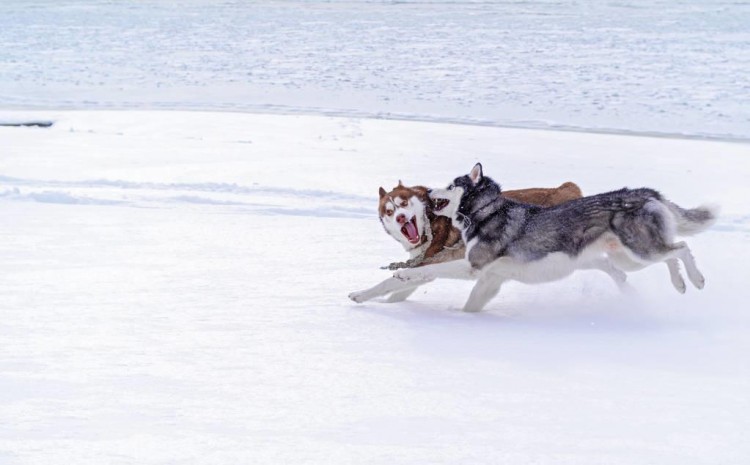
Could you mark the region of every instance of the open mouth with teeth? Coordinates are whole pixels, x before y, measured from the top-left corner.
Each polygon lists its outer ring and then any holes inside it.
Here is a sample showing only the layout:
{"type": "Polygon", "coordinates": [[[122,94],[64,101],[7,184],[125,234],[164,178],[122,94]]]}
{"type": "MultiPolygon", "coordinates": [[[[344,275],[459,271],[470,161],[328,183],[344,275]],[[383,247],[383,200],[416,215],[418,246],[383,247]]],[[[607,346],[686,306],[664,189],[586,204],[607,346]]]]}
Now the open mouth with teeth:
{"type": "Polygon", "coordinates": [[[439,211],[443,209],[449,204],[449,200],[447,199],[433,199],[432,204],[433,202],[433,208],[435,211],[439,211]]]}
{"type": "Polygon", "coordinates": [[[401,229],[402,234],[404,235],[411,244],[415,244],[419,243],[420,239],[419,232],[418,232],[416,216],[415,215],[412,219],[405,223],[401,229]]]}

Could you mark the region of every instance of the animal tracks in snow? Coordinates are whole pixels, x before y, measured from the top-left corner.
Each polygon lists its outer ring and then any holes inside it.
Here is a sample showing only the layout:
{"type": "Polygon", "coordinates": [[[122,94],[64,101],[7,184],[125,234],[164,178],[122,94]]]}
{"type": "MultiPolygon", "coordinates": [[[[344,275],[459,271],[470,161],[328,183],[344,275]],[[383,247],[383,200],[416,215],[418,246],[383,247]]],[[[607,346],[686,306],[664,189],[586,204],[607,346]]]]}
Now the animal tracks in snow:
{"type": "MultiPolygon", "coordinates": [[[[106,205],[144,208],[225,207],[238,214],[280,215],[339,218],[373,218],[372,198],[330,191],[253,185],[245,186],[232,183],[175,183],[137,182],[105,179],[74,181],[24,179],[0,175],[0,200],[33,202],[66,205],[106,205]]],[[[750,232],[750,215],[721,216],[713,229],[722,232],[750,232]]]]}
{"type": "Polygon", "coordinates": [[[137,182],[105,179],[74,181],[24,179],[0,175],[0,200],[11,201],[22,201],[69,205],[117,205],[146,208],[223,207],[229,208],[236,212],[263,215],[279,215],[329,217],[372,217],[372,198],[321,190],[310,190],[253,185],[245,186],[229,183],[177,183],[137,182]]]}

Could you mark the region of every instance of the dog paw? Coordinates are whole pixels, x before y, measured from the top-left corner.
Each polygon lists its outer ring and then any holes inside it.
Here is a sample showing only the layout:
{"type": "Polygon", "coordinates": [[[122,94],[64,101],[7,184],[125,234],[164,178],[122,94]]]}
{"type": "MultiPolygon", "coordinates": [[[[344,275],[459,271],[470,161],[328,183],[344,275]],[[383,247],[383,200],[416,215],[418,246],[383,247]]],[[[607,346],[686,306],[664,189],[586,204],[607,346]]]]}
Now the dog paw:
{"type": "Polygon", "coordinates": [[[698,272],[697,276],[690,276],[691,281],[696,288],[699,289],[703,289],[705,285],[705,279],[703,275],[699,273],[698,272]]]}
{"type": "Polygon", "coordinates": [[[681,294],[685,294],[686,292],[686,285],[684,281],[681,276],[679,277],[674,279],[673,281],[673,285],[677,291],[681,294]]]}
{"type": "Polygon", "coordinates": [[[348,295],[348,298],[357,303],[362,303],[367,300],[366,299],[364,295],[364,292],[353,292],[348,295]]]}
{"type": "Polygon", "coordinates": [[[409,266],[407,262],[393,262],[388,265],[380,267],[380,269],[387,270],[397,270],[402,268],[406,268],[409,266]]]}

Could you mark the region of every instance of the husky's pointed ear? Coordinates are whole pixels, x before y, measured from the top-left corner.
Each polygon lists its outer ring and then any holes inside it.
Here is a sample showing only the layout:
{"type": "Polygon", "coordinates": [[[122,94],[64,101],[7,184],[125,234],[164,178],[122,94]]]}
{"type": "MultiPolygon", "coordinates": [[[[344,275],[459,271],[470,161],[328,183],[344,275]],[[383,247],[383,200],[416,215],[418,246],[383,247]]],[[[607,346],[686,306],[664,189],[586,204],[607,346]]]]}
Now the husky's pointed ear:
{"type": "Polygon", "coordinates": [[[399,178],[398,183],[398,187],[403,187],[403,184],[401,180],[399,178]]]}
{"type": "Polygon", "coordinates": [[[387,193],[383,187],[380,187],[379,190],[379,197],[381,198],[385,196],[386,196],[387,193]]]}
{"type": "Polygon", "coordinates": [[[483,175],[482,167],[481,163],[477,163],[473,168],[470,173],[469,176],[474,185],[478,184],[482,179],[483,175]]]}

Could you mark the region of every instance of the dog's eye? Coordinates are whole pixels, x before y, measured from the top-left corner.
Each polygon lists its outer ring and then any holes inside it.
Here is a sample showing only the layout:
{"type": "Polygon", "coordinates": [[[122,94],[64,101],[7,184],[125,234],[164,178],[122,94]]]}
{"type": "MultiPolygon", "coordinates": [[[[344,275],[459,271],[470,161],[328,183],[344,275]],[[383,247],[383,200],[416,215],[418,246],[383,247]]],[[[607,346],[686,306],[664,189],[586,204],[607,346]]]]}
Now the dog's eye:
{"type": "Polygon", "coordinates": [[[452,184],[448,186],[447,189],[448,191],[449,189],[449,191],[454,189],[455,186],[452,184]]]}
{"type": "Polygon", "coordinates": [[[389,210],[391,209],[387,210],[386,211],[387,216],[392,216],[393,212],[393,210],[389,210]]]}

